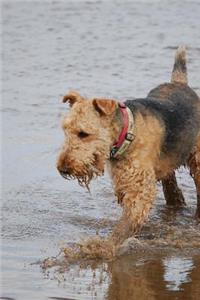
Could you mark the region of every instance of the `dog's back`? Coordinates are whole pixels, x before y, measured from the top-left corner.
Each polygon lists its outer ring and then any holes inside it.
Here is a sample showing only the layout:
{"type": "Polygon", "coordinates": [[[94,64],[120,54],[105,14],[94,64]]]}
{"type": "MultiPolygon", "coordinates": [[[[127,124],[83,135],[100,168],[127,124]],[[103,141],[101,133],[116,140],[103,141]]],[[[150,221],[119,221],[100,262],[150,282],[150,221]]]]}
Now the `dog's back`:
{"type": "Polygon", "coordinates": [[[185,163],[189,156],[196,142],[198,134],[200,133],[200,100],[198,96],[187,84],[187,75],[185,53],[185,49],[180,47],[177,51],[173,70],[172,74],[171,83],[162,84],[151,90],[146,99],[137,99],[133,101],[127,100],[126,104],[132,111],[134,115],[139,111],[144,117],[148,114],[154,115],[160,122],[162,127],[164,127],[164,136],[161,149],[161,158],[173,155],[175,158],[177,167],[185,163]]]}

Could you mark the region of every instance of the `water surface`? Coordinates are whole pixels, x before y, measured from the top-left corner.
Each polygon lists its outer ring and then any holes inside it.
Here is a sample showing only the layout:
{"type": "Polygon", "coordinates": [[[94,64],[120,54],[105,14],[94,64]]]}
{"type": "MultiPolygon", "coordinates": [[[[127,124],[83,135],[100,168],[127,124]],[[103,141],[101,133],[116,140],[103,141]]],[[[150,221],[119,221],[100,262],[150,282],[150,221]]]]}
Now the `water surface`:
{"type": "Polygon", "coordinates": [[[111,184],[107,174],[93,183],[91,189],[91,194],[78,186],[76,182],[66,182],[60,177],[55,168],[55,162],[63,136],[60,126],[61,117],[68,108],[61,103],[62,95],[72,88],[87,96],[107,96],[122,100],[132,97],[144,97],[151,88],[162,82],[169,81],[176,47],[180,44],[186,44],[188,48],[188,68],[190,85],[200,94],[200,73],[199,68],[200,46],[200,5],[199,1],[141,1],[9,1],[2,1],[2,58],[3,63],[2,82],[2,251],[2,278],[1,299],[31,300],[54,299],[107,299],[111,300],[154,299],[199,299],[200,289],[200,243],[199,226],[193,218],[196,205],[196,197],[192,180],[185,169],[181,169],[177,174],[180,186],[183,190],[188,206],[178,212],[165,206],[162,192],[159,185],[156,203],[149,220],[140,235],[140,240],[145,246],[143,250],[122,257],[113,262],[84,265],[76,264],[61,272],[58,266],[44,272],[37,263],[50,256],[56,256],[62,247],[68,244],[77,242],[97,233],[106,236],[120,216],[120,209],[116,203],[111,184]]]}

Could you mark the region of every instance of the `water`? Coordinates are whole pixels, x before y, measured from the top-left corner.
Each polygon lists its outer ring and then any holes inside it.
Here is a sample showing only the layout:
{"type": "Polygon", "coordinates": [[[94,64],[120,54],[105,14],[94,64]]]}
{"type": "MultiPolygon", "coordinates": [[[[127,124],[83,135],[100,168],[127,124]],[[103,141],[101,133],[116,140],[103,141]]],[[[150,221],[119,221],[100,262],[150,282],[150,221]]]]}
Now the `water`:
{"type": "Polygon", "coordinates": [[[172,67],[175,49],[180,44],[186,44],[188,48],[188,69],[190,85],[200,94],[199,80],[200,28],[200,5],[199,1],[168,1],[145,1],[5,1],[1,2],[2,14],[2,136],[2,256],[2,278],[1,299],[11,298],[16,300],[49,299],[110,299],[199,299],[200,287],[200,241],[199,226],[193,218],[196,202],[193,182],[185,169],[181,169],[177,174],[180,185],[184,192],[188,206],[180,211],[175,211],[165,206],[159,184],[157,201],[149,220],[140,235],[143,250],[130,253],[110,263],[76,264],[61,270],[59,266],[43,271],[38,262],[50,256],[56,256],[63,246],[85,239],[98,233],[106,236],[120,216],[120,210],[115,201],[111,184],[107,175],[92,183],[91,194],[78,186],[76,182],[65,182],[55,170],[55,163],[59,148],[63,140],[63,135],[60,126],[61,117],[68,108],[61,103],[62,95],[72,88],[87,96],[106,96],[122,99],[145,96],[152,87],[169,80],[172,67]]]}

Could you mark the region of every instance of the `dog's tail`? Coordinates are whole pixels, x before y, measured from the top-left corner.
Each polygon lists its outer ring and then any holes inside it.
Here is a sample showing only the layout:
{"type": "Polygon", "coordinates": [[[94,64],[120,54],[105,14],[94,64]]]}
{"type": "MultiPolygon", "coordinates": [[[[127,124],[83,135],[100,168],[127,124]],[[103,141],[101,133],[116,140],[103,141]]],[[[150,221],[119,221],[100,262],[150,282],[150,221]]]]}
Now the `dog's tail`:
{"type": "Polygon", "coordinates": [[[185,46],[179,46],[176,52],[175,56],[175,60],[173,69],[171,78],[171,82],[174,83],[181,83],[186,84],[188,83],[187,76],[186,58],[186,50],[185,46]]]}

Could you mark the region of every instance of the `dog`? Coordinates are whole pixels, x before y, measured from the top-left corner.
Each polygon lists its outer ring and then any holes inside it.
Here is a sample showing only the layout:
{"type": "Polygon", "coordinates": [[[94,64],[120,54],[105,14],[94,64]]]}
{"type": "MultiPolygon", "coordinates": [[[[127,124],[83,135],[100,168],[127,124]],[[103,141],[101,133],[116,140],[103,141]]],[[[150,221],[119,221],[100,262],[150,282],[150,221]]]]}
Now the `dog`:
{"type": "Polygon", "coordinates": [[[65,138],[64,144],[57,160],[57,169],[65,179],[77,179],[80,185],[88,188],[92,178],[102,175],[107,164],[118,201],[123,207],[122,217],[113,231],[113,237],[117,240],[122,241],[138,231],[146,219],[155,199],[156,193],[156,181],[162,181],[164,194],[168,204],[184,205],[184,197],[176,182],[175,170],[182,166],[187,166],[196,186],[197,198],[197,205],[196,216],[200,219],[200,100],[197,94],[187,85],[186,51],[184,47],[179,47],[176,52],[174,65],[170,83],[164,83],[151,90],[146,98],[142,98],[120,102],[113,99],[101,98],[86,99],[78,93],[73,90],[63,97],[63,102],[69,102],[71,109],[62,122],[65,138]]]}

